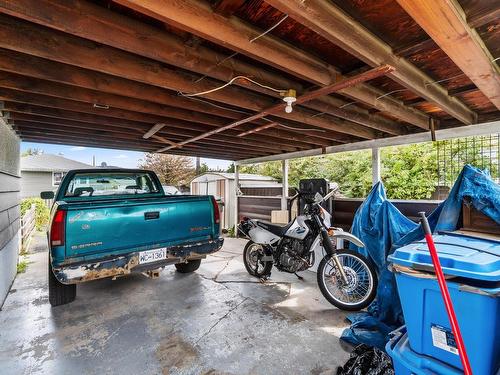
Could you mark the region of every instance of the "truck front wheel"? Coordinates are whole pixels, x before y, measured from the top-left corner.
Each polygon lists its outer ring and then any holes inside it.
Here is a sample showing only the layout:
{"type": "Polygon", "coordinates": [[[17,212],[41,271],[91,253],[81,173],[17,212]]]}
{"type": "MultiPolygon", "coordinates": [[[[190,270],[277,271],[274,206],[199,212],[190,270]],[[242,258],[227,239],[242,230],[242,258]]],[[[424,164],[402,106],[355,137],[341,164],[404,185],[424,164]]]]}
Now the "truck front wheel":
{"type": "Polygon", "coordinates": [[[60,282],[55,276],[51,268],[50,261],[49,259],[48,272],[49,301],[52,307],[66,304],[74,301],[76,297],[76,285],[74,284],[67,285],[60,282]]]}
{"type": "Polygon", "coordinates": [[[201,259],[195,259],[197,260],[193,260],[186,262],[188,263],[179,263],[175,264],[175,266],[177,270],[177,272],[184,273],[190,273],[195,271],[199,268],[201,263],[201,259]]]}

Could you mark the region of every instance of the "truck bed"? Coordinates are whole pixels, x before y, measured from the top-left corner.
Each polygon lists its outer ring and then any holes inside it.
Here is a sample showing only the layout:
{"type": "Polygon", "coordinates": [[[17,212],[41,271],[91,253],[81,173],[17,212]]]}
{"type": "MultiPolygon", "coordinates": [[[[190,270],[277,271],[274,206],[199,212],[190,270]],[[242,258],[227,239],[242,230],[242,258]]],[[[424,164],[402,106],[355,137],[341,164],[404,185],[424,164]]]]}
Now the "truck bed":
{"type": "Polygon", "coordinates": [[[104,255],[108,256],[163,247],[170,247],[182,244],[202,242],[218,237],[218,230],[213,220],[213,207],[209,196],[166,196],[157,198],[141,198],[122,200],[102,200],[83,202],[61,202],[57,208],[66,212],[64,254],[60,254],[64,259],[64,264],[68,264],[98,258],[104,255]]]}

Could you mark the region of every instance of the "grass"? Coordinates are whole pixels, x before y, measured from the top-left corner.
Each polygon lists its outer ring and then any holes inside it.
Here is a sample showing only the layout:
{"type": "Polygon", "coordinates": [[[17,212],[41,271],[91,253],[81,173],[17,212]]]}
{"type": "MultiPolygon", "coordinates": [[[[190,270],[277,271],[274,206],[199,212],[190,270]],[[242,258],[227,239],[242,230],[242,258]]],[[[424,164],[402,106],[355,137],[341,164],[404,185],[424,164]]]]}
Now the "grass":
{"type": "Polygon", "coordinates": [[[24,273],[26,271],[28,264],[28,262],[27,261],[23,259],[17,265],[17,273],[24,273]]]}

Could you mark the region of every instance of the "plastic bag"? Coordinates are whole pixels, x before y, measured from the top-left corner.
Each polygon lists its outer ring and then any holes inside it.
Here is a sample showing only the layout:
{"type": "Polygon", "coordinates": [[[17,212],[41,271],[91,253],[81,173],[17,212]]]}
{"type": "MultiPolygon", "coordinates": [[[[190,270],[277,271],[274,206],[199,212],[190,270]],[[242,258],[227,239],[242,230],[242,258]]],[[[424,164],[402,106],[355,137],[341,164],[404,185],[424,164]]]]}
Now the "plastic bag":
{"type": "Polygon", "coordinates": [[[391,358],[383,351],[375,347],[371,347],[362,343],[356,347],[351,354],[349,359],[343,367],[338,367],[337,371],[337,375],[394,375],[395,373],[393,367],[391,358]]]}

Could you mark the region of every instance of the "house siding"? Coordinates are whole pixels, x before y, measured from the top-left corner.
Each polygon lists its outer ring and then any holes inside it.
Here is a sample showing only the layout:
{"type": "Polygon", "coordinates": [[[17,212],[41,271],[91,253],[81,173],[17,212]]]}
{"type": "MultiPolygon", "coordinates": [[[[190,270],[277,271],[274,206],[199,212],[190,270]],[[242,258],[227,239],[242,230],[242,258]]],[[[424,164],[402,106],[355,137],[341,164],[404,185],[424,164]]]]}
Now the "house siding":
{"type": "Polygon", "coordinates": [[[16,275],[18,256],[20,245],[20,177],[19,173],[20,151],[20,140],[12,130],[0,118],[0,309],[5,298],[16,275]]]}
{"type": "Polygon", "coordinates": [[[22,182],[21,187],[21,198],[40,197],[40,192],[45,191],[55,191],[57,188],[57,186],[53,186],[52,176],[52,172],[43,172],[25,171],[21,171],[21,178],[22,182]]]}

